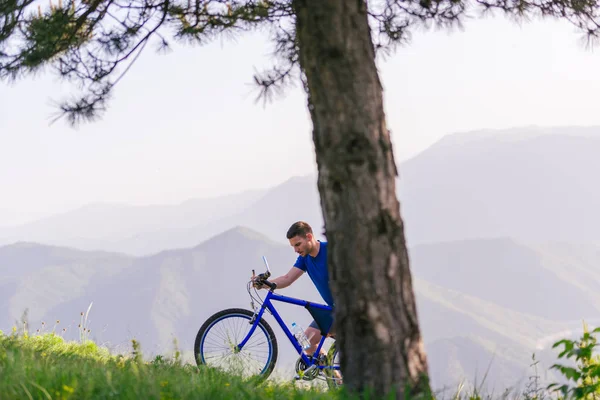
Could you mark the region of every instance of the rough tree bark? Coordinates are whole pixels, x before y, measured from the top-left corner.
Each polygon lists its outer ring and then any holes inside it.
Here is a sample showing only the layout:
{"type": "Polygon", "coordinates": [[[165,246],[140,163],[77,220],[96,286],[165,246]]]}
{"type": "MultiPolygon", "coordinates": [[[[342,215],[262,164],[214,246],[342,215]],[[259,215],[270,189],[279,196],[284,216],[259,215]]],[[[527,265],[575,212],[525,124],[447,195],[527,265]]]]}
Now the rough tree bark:
{"type": "Polygon", "coordinates": [[[386,127],[381,86],[377,71],[365,3],[361,0],[293,0],[297,20],[297,36],[301,68],[305,76],[319,175],[318,184],[329,247],[329,265],[332,289],[336,304],[337,341],[340,347],[341,366],[346,387],[355,392],[373,391],[380,396],[394,390],[399,398],[403,398],[407,384],[411,395],[424,394],[429,391],[427,362],[419,327],[402,221],[395,189],[396,169],[389,132],[386,127]]]}

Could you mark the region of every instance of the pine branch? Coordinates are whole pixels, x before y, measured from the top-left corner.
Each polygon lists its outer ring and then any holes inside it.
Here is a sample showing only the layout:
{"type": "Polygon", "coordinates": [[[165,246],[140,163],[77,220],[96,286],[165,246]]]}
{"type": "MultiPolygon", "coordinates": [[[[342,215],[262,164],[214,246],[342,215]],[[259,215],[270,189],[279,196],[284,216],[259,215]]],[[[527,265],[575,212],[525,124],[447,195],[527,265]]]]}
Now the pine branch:
{"type": "Polygon", "coordinates": [[[589,45],[595,44],[600,38],[600,6],[596,0],[497,0],[490,1],[486,0],[475,0],[485,11],[495,9],[503,11],[505,14],[519,18],[527,19],[534,16],[547,17],[566,20],[583,32],[587,37],[589,45]]]}
{"type": "Polygon", "coordinates": [[[280,23],[273,34],[275,46],[272,56],[280,62],[270,69],[261,73],[255,73],[254,77],[254,81],[259,89],[259,93],[256,100],[263,99],[264,102],[271,100],[274,94],[279,94],[283,93],[284,89],[294,82],[295,77],[294,73],[300,73],[298,56],[299,52],[296,40],[295,21],[291,19],[289,27],[285,27],[280,23]]]}
{"type": "MultiPolygon", "coordinates": [[[[2,0],[0,4],[0,79],[15,80],[37,72],[50,65],[60,77],[75,84],[83,92],[79,97],[59,103],[59,110],[73,124],[96,118],[104,112],[109,98],[116,85],[127,73],[149,43],[155,39],[160,52],[169,48],[168,37],[183,42],[204,44],[218,37],[231,36],[267,25],[273,40],[275,63],[271,69],[254,75],[254,81],[260,92],[258,98],[266,101],[302,76],[298,63],[298,50],[292,0],[53,0],[59,2],[43,8],[34,0],[2,0]]],[[[408,42],[411,32],[417,25],[445,27],[460,26],[468,11],[475,8],[483,11],[500,10],[516,18],[527,18],[536,15],[567,20],[584,32],[590,44],[600,37],[600,6],[593,0],[373,0],[366,3],[374,48],[378,53],[389,52],[396,46],[408,42]]]]}
{"type": "Polygon", "coordinates": [[[66,0],[65,5],[61,0],[45,9],[38,7],[37,14],[33,8],[33,0],[8,0],[0,6],[0,79],[14,80],[36,72],[48,64],[64,79],[76,84],[82,92],[80,96],[58,103],[59,114],[53,121],[66,116],[71,125],[97,118],[106,110],[108,100],[117,83],[125,76],[150,41],[156,37],[160,51],[169,47],[164,32],[174,33],[173,38],[180,40],[189,40],[204,43],[218,36],[251,29],[265,23],[279,22],[283,18],[290,15],[289,1],[264,1],[186,0],[66,0]]]}

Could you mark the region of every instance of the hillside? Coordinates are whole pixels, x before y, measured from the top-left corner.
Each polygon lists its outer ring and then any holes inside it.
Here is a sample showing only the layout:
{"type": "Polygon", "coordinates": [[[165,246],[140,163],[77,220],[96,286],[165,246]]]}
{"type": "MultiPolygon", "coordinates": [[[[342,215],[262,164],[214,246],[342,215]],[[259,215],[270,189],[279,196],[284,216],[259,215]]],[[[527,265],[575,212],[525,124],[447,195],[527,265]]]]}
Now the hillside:
{"type": "MultiPolygon", "coordinates": [[[[431,378],[438,388],[449,387],[453,390],[459,382],[464,381],[468,385],[475,384],[474,379],[482,377],[483,372],[487,372],[488,388],[504,389],[515,386],[520,387],[526,382],[532,353],[536,352],[543,361],[541,367],[546,368],[554,361],[556,354],[548,347],[552,342],[544,342],[543,339],[555,333],[568,336],[567,326],[577,332],[581,328],[571,323],[564,323],[545,319],[522,312],[511,310],[489,301],[416,278],[415,287],[420,324],[430,365],[431,378]]],[[[552,371],[545,371],[544,382],[556,377],[552,371]]]]}
{"type": "Polygon", "coordinates": [[[39,320],[54,307],[69,301],[77,300],[84,295],[90,283],[100,279],[113,279],[116,275],[132,265],[133,259],[125,255],[103,252],[88,252],[66,248],[39,245],[32,243],[20,243],[10,246],[0,247],[0,320],[5,324],[13,323],[21,318],[23,312],[29,308],[29,319],[39,320]]]}
{"type": "MultiPolygon", "coordinates": [[[[431,245],[419,245],[411,248],[412,271],[414,275],[432,283],[491,302],[508,309],[554,320],[569,320],[596,315],[600,311],[599,294],[586,293],[571,282],[571,278],[558,276],[543,260],[554,255],[552,248],[545,248],[544,253],[510,239],[479,239],[438,243],[431,245]]],[[[572,262],[568,264],[571,276],[578,276],[574,270],[577,263],[572,262]]],[[[589,280],[592,289],[596,289],[597,283],[589,280]]]]}
{"type": "MultiPolygon", "coordinates": [[[[194,247],[167,251],[148,257],[131,258],[117,254],[80,252],[32,244],[0,247],[0,266],[11,256],[11,264],[24,267],[11,269],[10,281],[3,281],[9,290],[0,290],[0,304],[9,304],[9,314],[0,320],[0,328],[8,329],[28,306],[32,330],[39,328],[42,321],[61,320],[59,327],[68,327],[65,337],[76,338],[79,315],[93,302],[89,320],[92,338],[99,343],[119,351],[128,346],[130,339],[137,338],[149,354],[161,354],[170,349],[175,338],[189,360],[194,338],[202,322],[216,311],[230,307],[249,308],[250,302],[245,288],[252,270],[264,271],[261,256],[266,255],[275,276],[287,272],[296,257],[291,249],[247,228],[237,227],[214,237],[194,247]]],[[[504,239],[418,246],[410,249],[420,321],[428,355],[434,364],[436,387],[455,384],[456,371],[464,371],[461,377],[468,380],[474,378],[474,369],[486,365],[494,358],[490,379],[495,385],[508,386],[528,368],[531,352],[537,351],[553,356],[548,339],[567,330],[579,331],[581,318],[587,319],[597,314],[593,289],[596,284],[585,275],[572,274],[570,281],[558,274],[556,266],[545,261],[571,252],[565,247],[555,254],[552,246],[543,249],[504,239]],[[465,345],[470,357],[452,359],[461,369],[450,368],[445,360],[465,345]],[[544,303],[554,308],[557,298],[572,310],[565,322],[560,303],[556,313],[545,313],[544,303]],[[573,290],[573,285],[585,286],[587,281],[591,286],[586,290],[573,290]],[[481,258],[485,253],[495,263],[482,263],[481,258]]],[[[280,342],[280,359],[276,367],[284,374],[288,373],[296,355],[272,317],[266,316],[280,342]]],[[[281,293],[316,301],[322,301],[306,275],[281,293]]],[[[304,309],[289,305],[277,306],[288,326],[293,320],[306,327],[311,319],[304,309]]],[[[590,260],[569,261],[573,271],[585,269],[590,260]]]]}

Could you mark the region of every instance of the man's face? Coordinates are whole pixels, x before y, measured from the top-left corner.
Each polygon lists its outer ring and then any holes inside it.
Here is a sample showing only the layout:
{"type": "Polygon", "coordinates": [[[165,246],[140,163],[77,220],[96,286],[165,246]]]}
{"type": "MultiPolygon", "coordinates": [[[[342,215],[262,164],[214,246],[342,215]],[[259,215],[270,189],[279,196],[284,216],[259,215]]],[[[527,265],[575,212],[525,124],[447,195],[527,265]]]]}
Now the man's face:
{"type": "Polygon", "coordinates": [[[294,249],[295,252],[302,256],[308,255],[312,250],[312,236],[309,232],[305,237],[299,236],[295,236],[289,240],[290,244],[294,249]]]}

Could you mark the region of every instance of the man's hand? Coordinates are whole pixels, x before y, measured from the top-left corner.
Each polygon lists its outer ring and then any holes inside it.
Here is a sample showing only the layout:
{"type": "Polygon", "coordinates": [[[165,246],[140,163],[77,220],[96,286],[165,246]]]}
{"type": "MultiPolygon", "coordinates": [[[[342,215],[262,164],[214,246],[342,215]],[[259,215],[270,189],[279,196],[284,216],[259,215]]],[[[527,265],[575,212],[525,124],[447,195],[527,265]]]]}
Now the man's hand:
{"type": "Polygon", "coordinates": [[[257,276],[253,274],[253,275],[251,278],[252,283],[253,287],[260,290],[261,289],[267,289],[270,288],[266,285],[262,283],[263,275],[261,274],[257,276]]]}
{"type": "MultiPolygon", "coordinates": [[[[286,274],[270,280],[270,282],[276,284],[278,289],[282,289],[287,287],[299,278],[304,272],[298,268],[292,267],[288,273],[286,274]]],[[[253,269],[253,274],[251,278],[252,284],[254,288],[261,289],[268,289],[270,287],[260,282],[263,275],[255,275],[253,269]]]]}

